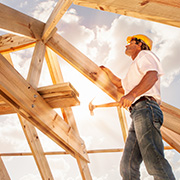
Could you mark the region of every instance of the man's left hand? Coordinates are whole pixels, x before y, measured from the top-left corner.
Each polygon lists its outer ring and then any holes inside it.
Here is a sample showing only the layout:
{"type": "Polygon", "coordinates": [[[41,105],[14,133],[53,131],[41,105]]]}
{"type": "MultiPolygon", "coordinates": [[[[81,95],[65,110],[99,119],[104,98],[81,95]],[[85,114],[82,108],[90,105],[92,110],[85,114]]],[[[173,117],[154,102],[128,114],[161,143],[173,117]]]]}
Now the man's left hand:
{"type": "Polygon", "coordinates": [[[132,94],[128,94],[124,96],[120,99],[119,104],[119,106],[125,108],[129,108],[133,102],[134,102],[135,98],[132,94]]]}

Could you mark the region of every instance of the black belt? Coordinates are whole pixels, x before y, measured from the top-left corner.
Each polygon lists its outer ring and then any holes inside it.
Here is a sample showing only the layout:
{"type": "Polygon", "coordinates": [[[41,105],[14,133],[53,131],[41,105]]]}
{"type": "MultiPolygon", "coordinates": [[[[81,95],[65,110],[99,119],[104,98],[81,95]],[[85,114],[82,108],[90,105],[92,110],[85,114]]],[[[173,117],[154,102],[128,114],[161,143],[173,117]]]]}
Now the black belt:
{"type": "Polygon", "coordinates": [[[156,99],[154,97],[150,96],[143,96],[141,97],[130,106],[129,110],[131,113],[132,108],[139,102],[146,100],[148,100],[155,101],[156,103],[156,99]]]}

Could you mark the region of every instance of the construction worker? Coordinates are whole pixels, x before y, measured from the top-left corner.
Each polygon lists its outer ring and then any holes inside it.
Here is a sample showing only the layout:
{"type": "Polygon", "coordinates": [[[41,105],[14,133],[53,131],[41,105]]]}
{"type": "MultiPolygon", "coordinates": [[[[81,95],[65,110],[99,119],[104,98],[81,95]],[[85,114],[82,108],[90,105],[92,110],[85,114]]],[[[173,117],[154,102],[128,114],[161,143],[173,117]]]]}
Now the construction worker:
{"type": "Polygon", "coordinates": [[[153,176],[155,180],[173,180],[175,179],[170,165],[164,156],[164,148],[160,131],[160,128],[163,122],[163,115],[161,110],[159,106],[161,102],[160,89],[160,76],[163,74],[159,59],[151,52],[152,46],[152,40],[145,35],[137,34],[139,35],[129,36],[127,39],[128,44],[126,46],[125,54],[131,57],[132,63],[124,79],[121,79],[116,76],[107,68],[103,66],[99,67],[106,72],[112,82],[124,96],[120,99],[119,104],[120,107],[129,108],[130,114],[132,121],[129,131],[120,165],[120,173],[123,179],[124,180],[140,180],[140,165],[143,160],[149,174],[153,176]]]}

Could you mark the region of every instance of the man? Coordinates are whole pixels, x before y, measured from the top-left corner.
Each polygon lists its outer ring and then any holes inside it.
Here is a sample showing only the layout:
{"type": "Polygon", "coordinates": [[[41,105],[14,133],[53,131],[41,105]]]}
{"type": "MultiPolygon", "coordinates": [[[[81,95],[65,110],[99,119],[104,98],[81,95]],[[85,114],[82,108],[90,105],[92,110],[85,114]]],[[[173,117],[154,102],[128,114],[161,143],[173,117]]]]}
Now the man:
{"type": "Polygon", "coordinates": [[[139,173],[140,165],[143,160],[147,170],[149,174],[153,176],[155,180],[175,180],[171,167],[167,161],[164,156],[164,150],[160,128],[163,122],[163,115],[161,110],[159,106],[161,102],[160,91],[160,76],[163,74],[159,59],[151,52],[152,45],[152,41],[148,37],[144,35],[139,34],[127,38],[127,42],[129,43],[126,47],[125,54],[131,57],[132,61],[133,61],[125,78],[121,80],[116,76],[107,68],[103,66],[99,67],[106,72],[113,84],[117,87],[119,91],[125,94],[119,101],[119,106],[125,108],[129,108],[130,114],[132,121],[129,131],[120,165],[120,172],[123,180],[140,180],[140,171],[139,173]]]}

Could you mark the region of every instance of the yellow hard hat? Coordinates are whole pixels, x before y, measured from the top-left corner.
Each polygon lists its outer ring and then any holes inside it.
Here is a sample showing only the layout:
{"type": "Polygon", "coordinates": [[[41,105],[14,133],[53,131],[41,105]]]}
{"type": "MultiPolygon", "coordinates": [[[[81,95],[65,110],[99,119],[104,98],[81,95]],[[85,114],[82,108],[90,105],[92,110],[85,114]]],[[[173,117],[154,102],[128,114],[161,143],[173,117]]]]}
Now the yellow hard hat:
{"type": "Polygon", "coordinates": [[[151,50],[152,49],[152,45],[153,43],[151,39],[146,36],[141,34],[139,34],[132,36],[128,36],[127,39],[127,43],[130,43],[133,37],[134,38],[141,39],[150,49],[151,50]]]}

